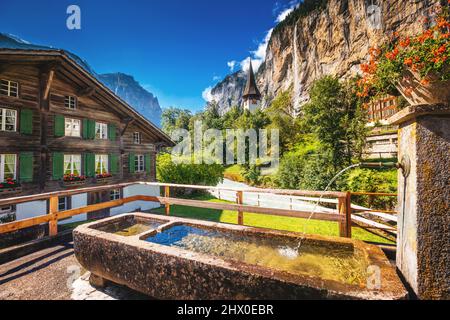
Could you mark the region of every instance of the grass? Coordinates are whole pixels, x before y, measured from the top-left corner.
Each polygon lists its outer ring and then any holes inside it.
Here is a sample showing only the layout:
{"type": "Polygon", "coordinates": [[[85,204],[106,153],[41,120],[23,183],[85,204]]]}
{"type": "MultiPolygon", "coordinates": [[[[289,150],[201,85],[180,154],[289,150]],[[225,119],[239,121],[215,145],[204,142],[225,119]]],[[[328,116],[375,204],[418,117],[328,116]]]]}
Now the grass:
{"type": "Polygon", "coordinates": [[[86,221],[80,221],[66,224],[60,225],[58,225],[58,231],[60,232],[68,230],[72,230],[81,225],[85,224],[96,221],[94,220],[90,220],[86,221]]]}
{"type": "MultiPolygon", "coordinates": [[[[244,213],[244,224],[248,226],[296,232],[305,232],[308,234],[314,234],[328,236],[339,236],[338,225],[336,222],[314,220],[310,220],[287,217],[282,217],[250,213],[244,213]]],[[[232,224],[237,224],[237,212],[233,211],[190,207],[175,205],[171,207],[171,215],[178,217],[195,219],[232,224]]],[[[393,244],[392,242],[358,227],[352,227],[352,238],[369,242],[388,244],[393,244]]],[[[219,200],[210,196],[204,195],[195,197],[196,200],[210,201],[218,203],[231,203],[227,201],[219,200]]],[[[153,209],[152,212],[159,214],[165,214],[165,208],[153,209]]]]}
{"type": "Polygon", "coordinates": [[[245,182],[245,180],[242,175],[241,173],[242,167],[239,165],[233,165],[226,168],[224,173],[224,177],[227,179],[238,182],[245,182]]]}

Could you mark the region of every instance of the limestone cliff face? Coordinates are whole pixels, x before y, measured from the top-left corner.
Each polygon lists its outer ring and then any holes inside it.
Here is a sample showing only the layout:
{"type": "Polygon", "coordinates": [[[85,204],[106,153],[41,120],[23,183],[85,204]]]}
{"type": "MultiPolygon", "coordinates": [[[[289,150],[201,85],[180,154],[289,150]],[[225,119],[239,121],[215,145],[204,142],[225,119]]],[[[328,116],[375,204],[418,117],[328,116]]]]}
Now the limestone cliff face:
{"type": "Polygon", "coordinates": [[[219,106],[219,113],[224,114],[234,106],[240,106],[241,104],[243,92],[246,82],[246,75],[243,71],[238,71],[228,76],[222,81],[215,86],[211,91],[211,97],[215,103],[219,106]]]}
{"type": "MultiPolygon", "coordinates": [[[[336,75],[342,78],[346,78],[359,72],[359,64],[367,58],[370,46],[380,45],[388,39],[388,35],[396,31],[412,35],[421,31],[423,27],[422,18],[427,16],[433,6],[440,2],[439,0],[391,0],[387,1],[375,0],[329,0],[325,6],[275,28],[267,49],[266,59],[257,74],[257,81],[261,92],[264,97],[263,106],[267,106],[282,90],[293,89],[294,106],[299,110],[303,103],[309,99],[308,91],[313,81],[325,75],[336,75]]],[[[239,91],[243,88],[235,87],[239,91]]],[[[226,108],[225,104],[220,106],[226,108]]]]}

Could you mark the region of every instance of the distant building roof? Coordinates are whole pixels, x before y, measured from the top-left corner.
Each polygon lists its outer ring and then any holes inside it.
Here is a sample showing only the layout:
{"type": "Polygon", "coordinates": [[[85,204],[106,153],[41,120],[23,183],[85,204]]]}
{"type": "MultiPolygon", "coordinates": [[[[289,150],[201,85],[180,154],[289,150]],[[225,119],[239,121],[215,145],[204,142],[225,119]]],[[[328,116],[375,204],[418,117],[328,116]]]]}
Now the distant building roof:
{"type": "Polygon", "coordinates": [[[252,65],[251,59],[250,58],[250,63],[248,71],[247,81],[246,86],[244,90],[243,97],[244,99],[249,98],[255,98],[260,99],[261,97],[260,91],[258,89],[252,65]]]}

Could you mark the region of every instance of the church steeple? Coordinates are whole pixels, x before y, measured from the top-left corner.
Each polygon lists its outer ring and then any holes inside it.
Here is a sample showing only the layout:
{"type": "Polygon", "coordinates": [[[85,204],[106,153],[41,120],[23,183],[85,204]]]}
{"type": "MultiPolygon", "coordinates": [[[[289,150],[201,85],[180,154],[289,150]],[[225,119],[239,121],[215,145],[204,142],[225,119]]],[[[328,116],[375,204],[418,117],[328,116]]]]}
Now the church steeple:
{"type": "Polygon", "coordinates": [[[261,96],[260,92],[257,87],[255,75],[253,70],[251,58],[250,60],[249,67],[247,77],[247,81],[246,86],[243,93],[243,103],[244,109],[251,111],[251,112],[257,109],[260,101],[261,100],[261,96]]]}

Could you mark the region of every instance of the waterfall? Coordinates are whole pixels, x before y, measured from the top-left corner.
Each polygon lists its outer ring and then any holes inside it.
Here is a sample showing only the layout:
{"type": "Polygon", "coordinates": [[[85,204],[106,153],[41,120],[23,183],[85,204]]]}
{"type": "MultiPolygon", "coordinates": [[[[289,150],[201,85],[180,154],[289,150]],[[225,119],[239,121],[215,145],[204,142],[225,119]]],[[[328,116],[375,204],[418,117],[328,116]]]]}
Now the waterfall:
{"type": "Polygon", "coordinates": [[[294,31],[293,52],[293,99],[294,115],[296,115],[300,108],[300,102],[301,86],[299,80],[299,67],[298,44],[298,26],[296,22],[294,31]]]}

